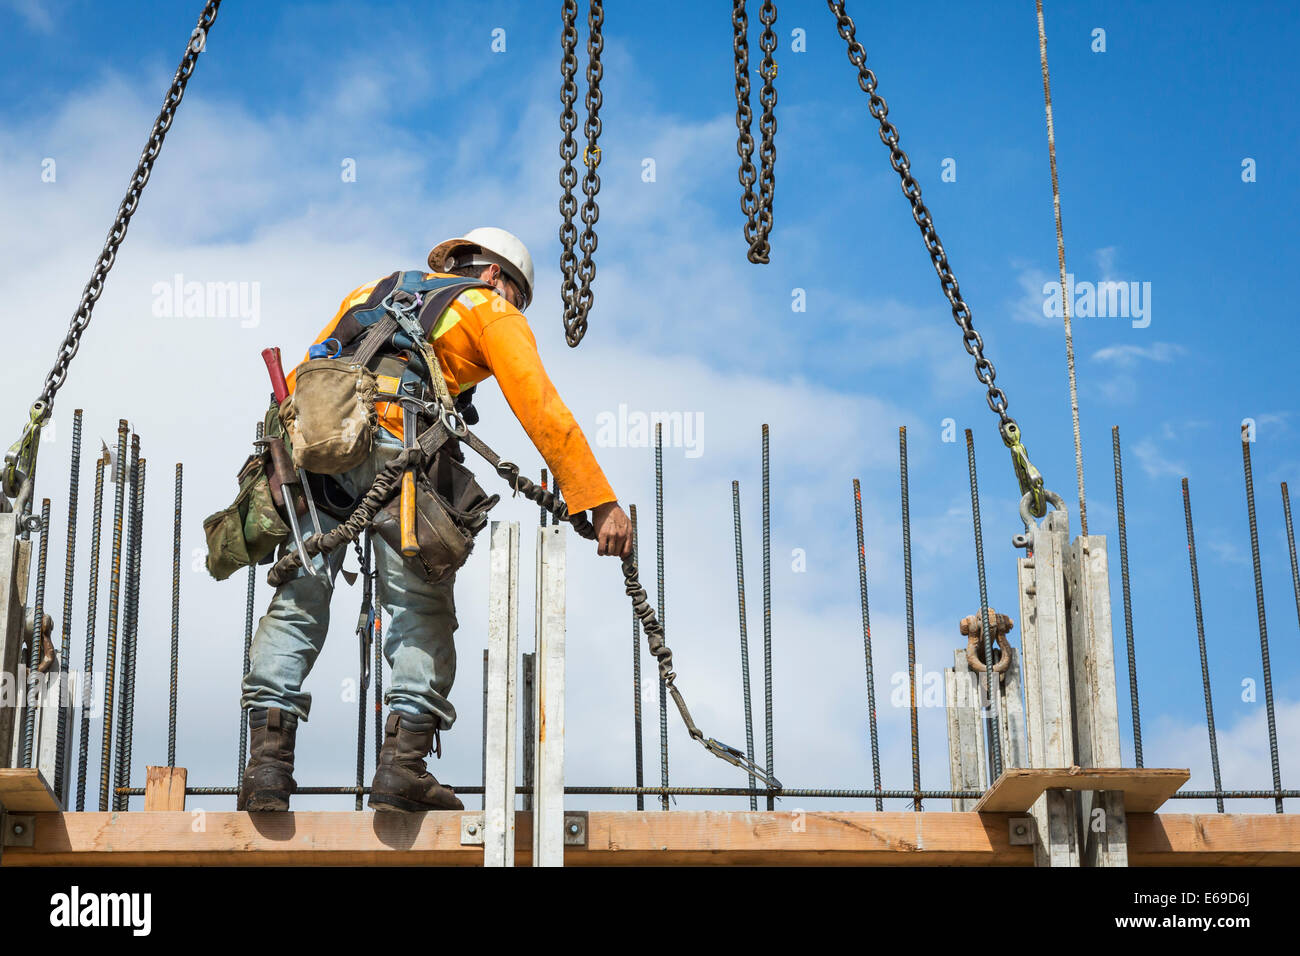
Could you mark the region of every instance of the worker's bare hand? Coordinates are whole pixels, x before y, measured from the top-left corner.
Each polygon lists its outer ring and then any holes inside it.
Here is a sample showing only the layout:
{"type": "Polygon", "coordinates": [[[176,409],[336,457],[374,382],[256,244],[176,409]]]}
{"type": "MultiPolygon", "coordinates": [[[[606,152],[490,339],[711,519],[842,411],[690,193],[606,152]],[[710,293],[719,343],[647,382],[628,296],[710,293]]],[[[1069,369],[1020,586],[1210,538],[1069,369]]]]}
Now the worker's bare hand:
{"type": "Polygon", "coordinates": [[[632,547],[632,533],[630,520],[617,502],[608,502],[593,509],[593,522],[598,544],[598,555],[613,555],[622,558],[630,555],[632,547]]]}

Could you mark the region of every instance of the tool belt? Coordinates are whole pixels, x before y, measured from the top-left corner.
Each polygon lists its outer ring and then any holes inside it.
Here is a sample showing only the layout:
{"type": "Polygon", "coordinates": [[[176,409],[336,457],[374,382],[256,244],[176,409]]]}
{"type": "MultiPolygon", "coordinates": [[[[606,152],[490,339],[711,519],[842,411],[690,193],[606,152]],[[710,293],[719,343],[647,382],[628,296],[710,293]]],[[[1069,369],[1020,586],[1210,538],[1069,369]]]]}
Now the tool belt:
{"type": "MultiPolygon", "coordinates": [[[[219,581],[228,578],[240,568],[257,564],[269,559],[277,546],[289,536],[290,530],[280,510],[283,506],[283,493],[280,487],[281,474],[276,466],[278,456],[272,456],[269,442],[264,442],[262,451],[247,457],[237,476],[239,491],[235,500],[229,507],[207,517],[202,524],[209,549],[205,565],[213,578],[219,581]]],[[[263,434],[282,441],[277,407],[274,402],[266,414],[263,434]]]]}
{"type": "MultiPolygon", "coordinates": [[[[454,573],[466,562],[473,548],[474,539],[487,523],[489,510],[499,502],[500,495],[488,495],[477,482],[473,473],[463,463],[463,454],[455,439],[443,443],[431,456],[421,454],[425,466],[417,469],[415,493],[415,526],[419,553],[406,562],[420,569],[429,583],[439,583],[454,573]]],[[[373,518],[372,525],[375,531],[396,553],[400,553],[400,499],[395,493],[373,518]]]]}

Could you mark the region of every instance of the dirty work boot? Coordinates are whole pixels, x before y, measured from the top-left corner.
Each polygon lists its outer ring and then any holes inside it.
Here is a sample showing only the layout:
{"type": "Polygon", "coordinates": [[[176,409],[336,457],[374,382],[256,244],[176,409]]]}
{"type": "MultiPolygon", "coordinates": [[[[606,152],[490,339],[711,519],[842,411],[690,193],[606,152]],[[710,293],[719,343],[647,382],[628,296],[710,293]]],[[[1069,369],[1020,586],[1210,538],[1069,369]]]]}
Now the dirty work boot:
{"type": "Polygon", "coordinates": [[[249,708],[250,760],[243,775],[237,809],[251,811],[288,810],[290,795],[297,789],[292,774],[294,763],[294,749],[298,717],[292,713],[276,708],[249,708]]]}
{"type": "Polygon", "coordinates": [[[433,750],[437,718],[430,715],[413,716],[390,711],[385,726],[385,739],[379,755],[379,764],[372,782],[369,806],[376,811],[394,811],[463,810],[464,806],[451,789],[440,784],[428,771],[423,758],[433,750]]]}

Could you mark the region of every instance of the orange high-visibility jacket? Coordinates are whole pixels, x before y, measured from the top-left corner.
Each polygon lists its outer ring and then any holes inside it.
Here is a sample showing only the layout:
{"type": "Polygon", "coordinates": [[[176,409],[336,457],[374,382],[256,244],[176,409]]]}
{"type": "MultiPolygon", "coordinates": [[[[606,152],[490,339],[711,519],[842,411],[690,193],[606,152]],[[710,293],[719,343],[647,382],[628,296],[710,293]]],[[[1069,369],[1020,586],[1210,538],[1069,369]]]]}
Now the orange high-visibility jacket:
{"type": "MultiPolygon", "coordinates": [[[[495,375],[506,400],[554,476],[570,513],[577,513],[617,499],[591,451],[586,438],[545,371],[532,332],[524,316],[493,289],[469,289],[454,300],[434,324],[431,337],[451,395],[495,375]]],[[[343,301],[337,314],[314,340],[318,343],[330,337],[341,318],[352,307],[364,302],[381,279],[356,288],[343,301]]],[[[380,425],[399,439],[403,436],[401,407],[394,403],[381,402],[376,405],[380,425]]],[[[395,379],[380,377],[380,391],[394,392],[398,384],[395,379]]],[[[286,376],[290,390],[294,389],[294,373],[286,376]]]]}

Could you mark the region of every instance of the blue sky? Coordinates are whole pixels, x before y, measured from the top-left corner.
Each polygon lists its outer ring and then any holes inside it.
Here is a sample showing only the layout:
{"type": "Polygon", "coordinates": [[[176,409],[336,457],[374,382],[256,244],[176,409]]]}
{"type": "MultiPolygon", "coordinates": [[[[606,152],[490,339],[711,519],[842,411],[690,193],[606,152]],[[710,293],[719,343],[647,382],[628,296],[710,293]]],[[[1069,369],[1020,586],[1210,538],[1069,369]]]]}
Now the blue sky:
{"type": "MultiPolygon", "coordinates": [[[[119,416],[132,419],[155,457],[145,577],[166,593],[170,523],[164,482],[172,460],[187,462],[186,551],[202,546],[198,519],[228,502],[265,389],[258,353],[267,344],[300,349],[352,287],[399,267],[418,267],[432,242],[480,224],[500,224],[525,238],[538,262],[539,290],[529,317],[553,378],[588,434],[617,405],[702,415],[702,454],[666,453],[668,628],[682,686],[707,732],[741,742],[729,481],[742,481],[752,654],[759,661],[759,425],[772,424],[777,773],[791,786],[869,785],[850,479],[863,479],[886,787],[909,784],[906,710],[888,707],[889,678],[904,661],[896,426],[909,426],[919,662],[928,673],[949,664],[959,618],[978,607],[962,429],[976,430],[992,604],[1017,616],[1011,535],[1019,530],[1010,465],[829,12],[817,1],[779,3],[776,202],[770,266],[744,260],[728,4],[607,4],[598,265],[590,333],[576,352],[564,347],[558,301],[558,15],[543,3],[226,3],[56,410],[55,438],[42,453],[41,494],[52,498],[61,542],[72,408],[86,407],[88,434],[111,438],[119,416]],[[156,316],[152,289],[174,276],[259,284],[259,322],[156,316]],[[182,389],[157,391],[180,361],[182,389]],[[343,159],[356,159],[357,182],[340,182],[343,159]],[[794,28],[806,30],[807,52],[790,51],[794,28]],[[806,290],[807,312],[791,312],[793,289],[806,290]],[[641,181],[644,158],[656,159],[656,181],[641,181]],[[490,50],[496,27],[506,30],[506,52],[490,50]],[[806,553],[807,571],[790,570],[793,549],[806,553]],[[959,443],[941,441],[950,417],[959,443]]],[[[1146,765],[1191,766],[1194,786],[1210,785],[1179,481],[1190,477],[1226,785],[1269,785],[1260,658],[1238,432],[1243,417],[1257,422],[1254,468],[1284,781],[1293,785],[1300,724],[1300,642],[1277,485],[1300,474],[1287,300],[1296,209],[1297,119],[1289,97],[1297,14],[1268,5],[1047,3],[1067,265],[1080,282],[1125,281],[1150,289],[1148,325],[1114,317],[1078,317],[1074,324],[1091,532],[1111,540],[1115,634],[1123,639],[1109,427],[1123,434],[1146,765]],[[1246,679],[1261,685],[1256,702],[1241,700],[1246,679]],[[1106,52],[1092,51],[1094,29],[1105,29],[1106,52]]],[[[1033,4],[848,5],[1030,454],[1078,524],[1062,329],[1041,310],[1057,264],[1033,4]]],[[[25,321],[3,389],[13,431],[38,388],[201,4],[0,1],[0,292],[25,321]],[[41,182],[43,159],[57,161],[57,181],[41,182]]],[[[623,783],[631,779],[627,619],[614,568],[572,543],[570,782],[623,783]]],[[[232,777],[243,587],[187,577],[181,759],[196,784],[232,777]]],[[[345,782],[353,705],[327,703],[352,666],[353,597],[337,596],[339,625],[312,680],[321,700],[302,741],[307,783],[345,782]]],[[[485,560],[477,554],[461,578],[460,741],[435,771],[454,782],[476,781],[485,560]]],[[[617,491],[651,526],[653,474],[647,448],[596,448],[617,491]]],[[[675,782],[723,785],[737,776],[694,749],[669,715],[675,782]]],[[[540,460],[491,387],[482,402],[487,440],[540,460]]],[[[942,711],[921,714],[924,785],[947,786],[942,711]]],[[[136,713],[165,715],[165,659],[145,685],[136,713]]],[[[137,765],[166,730],[138,717],[137,765]]],[[[142,639],[165,644],[166,607],[142,619],[142,639]]],[[[1117,661],[1126,757],[1132,755],[1121,639],[1117,661]]],[[[532,525],[533,509],[506,502],[499,516],[532,525]]],[[[758,68],[757,5],[751,5],[751,69],[758,68]]]]}

